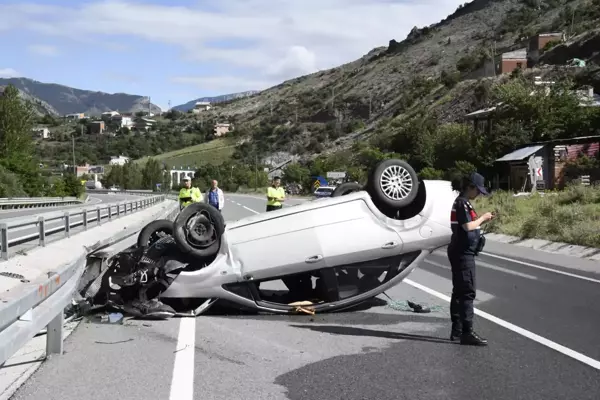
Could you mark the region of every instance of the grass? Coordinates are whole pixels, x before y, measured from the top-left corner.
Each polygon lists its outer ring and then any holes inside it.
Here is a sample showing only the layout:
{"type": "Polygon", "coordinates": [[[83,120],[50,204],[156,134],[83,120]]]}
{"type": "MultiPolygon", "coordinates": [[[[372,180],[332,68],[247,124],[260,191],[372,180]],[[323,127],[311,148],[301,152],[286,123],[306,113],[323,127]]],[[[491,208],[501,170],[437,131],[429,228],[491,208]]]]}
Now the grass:
{"type": "Polygon", "coordinates": [[[486,228],[487,232],[501,233],[519,237],[523,239],[532,238],[537,238],[583,246],[587,246],[600,248],[600,186],[572,186],[560,192],[548,192],[544,195],[536,194],[530,196],[514,197],[511,193],[497,192],[487,198],[479,198],[476,202],[476,207],[480,214],[489,211],[496,211],[498,215],[497,219],[489,223],[486,228]]]}
{"type": "MultiPolygon", "coordinates": [[[[153,156],[153,158],[170,166],[177,166],[175,167],[188,166],[192,167],[209,163],[211,164],[218,165],[230,159],[235,149],[235,142],[227,138],[218,138],[208,142],[153,156]]],[[[143,164],[146,162],[147,158],[135,160],[136,163],[143,164]]]]}

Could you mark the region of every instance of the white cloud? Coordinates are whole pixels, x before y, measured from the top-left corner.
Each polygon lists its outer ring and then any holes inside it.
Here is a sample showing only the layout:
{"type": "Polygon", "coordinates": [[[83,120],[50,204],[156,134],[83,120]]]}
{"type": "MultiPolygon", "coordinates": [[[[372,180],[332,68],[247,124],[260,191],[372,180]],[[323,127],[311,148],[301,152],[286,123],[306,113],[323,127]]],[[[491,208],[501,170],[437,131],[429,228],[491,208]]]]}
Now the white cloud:
{"type": "Polygon", "coordinates": [[[20,75],[17,71],[11,68],[0,68],[0,78],[10,78],[19,77],[20,75]]]}
{"type": "MultiPolygon", "coordinates": [[[[237,76],[240,70],[254,79],[245,80],[244,88],[251,84],[265,82],[276,84],[285,79],[331,67],[356,59],[376,47],[386,45],[390,39],[402,40],[413,26],[424,26],[438,21],[454,11],[463,0],[220,0],[209,5],[187,6],[145,4],[141,1],[107,0],[81,3],[67,7],[37,5],[29,3],[0,5],[0,30],[28,29],[42,35],[76,39],[93,38],[102,41],[132,37],[179,48],[183,59],[213,65],[228,75],[237,76]]],[[[212,83],[202,76],[199,82],[213,86],[222,84],[229,88],[237,81],[217,76],[212,83]]],[[[172,81],[184,83],[180,77],[172,81]]]]}
{"type": "Polygon", "coordinates": [[[28,51],[34,54],[53,57],[58,55],[59,53],[58,49],[54,46],[48,45],[31,45],[27,47],[28,51]]]}

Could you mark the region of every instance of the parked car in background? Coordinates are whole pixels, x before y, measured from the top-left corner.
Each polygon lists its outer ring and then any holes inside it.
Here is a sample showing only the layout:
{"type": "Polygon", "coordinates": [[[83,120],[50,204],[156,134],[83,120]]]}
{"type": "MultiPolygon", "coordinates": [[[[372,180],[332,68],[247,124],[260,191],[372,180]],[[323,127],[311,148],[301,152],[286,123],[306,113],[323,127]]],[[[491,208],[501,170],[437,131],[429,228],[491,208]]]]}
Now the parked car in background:
{"type": "Polygon", "coordinates": [[[322,186],[315,190],[314,195],[316,198],[331,197],[335,189],[335,187],[327,186],[322,186]]]}

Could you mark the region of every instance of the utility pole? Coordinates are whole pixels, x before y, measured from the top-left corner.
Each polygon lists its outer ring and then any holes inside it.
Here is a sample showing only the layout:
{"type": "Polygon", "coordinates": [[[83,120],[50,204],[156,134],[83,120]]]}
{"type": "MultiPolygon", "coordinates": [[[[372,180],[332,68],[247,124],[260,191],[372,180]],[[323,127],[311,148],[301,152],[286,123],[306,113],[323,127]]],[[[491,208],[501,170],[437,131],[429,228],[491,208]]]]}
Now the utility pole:
{"type": "Polygon", "coordinates": [[[257,160],[257,154],[255,149],[255,190],[257,190],[258,186],[258,177],[257,160]]]}
{"type": "Polygon", "coordinates": [[[75,177],[77,174],[77,169],[75,159],[75,138],[73,133],[72,138],[72,150],[73,166],[73,170],[75,177]]]}

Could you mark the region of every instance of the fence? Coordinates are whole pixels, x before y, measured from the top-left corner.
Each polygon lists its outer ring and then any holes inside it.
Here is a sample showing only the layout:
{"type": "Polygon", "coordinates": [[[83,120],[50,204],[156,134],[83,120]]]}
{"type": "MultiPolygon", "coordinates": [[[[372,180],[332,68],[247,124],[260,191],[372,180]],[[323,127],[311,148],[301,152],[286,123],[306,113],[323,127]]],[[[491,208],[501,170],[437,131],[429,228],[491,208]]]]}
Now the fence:
{"type": "Polygon", "coordinates": [[[74,197],[42,197],[38,198],[0,198],[0,210],[7,209],[37,208],[46,207],[60,206],[83,203],[83,201],[74,197]]]}
{"type": "MultiPolygon", "coordinates": [[[[95,222],[98,227],[104,220],[111,221],[114,216],[118,217],[144,209],[166,199],[167,195],[156,195],[150,192],[148,198],[138,199],[116,204],[107,204],[103,206],[98,206],[94,209],[87,208],[65,211],[50,212],[33,216],[11,218],[0,223],[0,260],[8,260],[10,256],[9,251],[11,247],[37,240],[39,246],[46,246],[46,238],[50,235],[62,232],[66,238],[70,237],[72,228],[82,226],[85,231],[90,227],[90,222],[95,222]],[[18,231],[20,236],[10,235],[18,231]]],[[[131,194],[139,194],[141,193],[127,192],[131,194]]]]}
{"type": "MultiPolygon", "coordinates": [[[[146,225],[148,221],[165,218],[172,219],[178,210],[177,202],[168,202],[162,207],[158,207],[141,222],[128,221],[124,226],[120,226],[113,232],[101,234],[94,245],[84,249],[73,249],[68,260],[57,260],[49,257],[47,269],[52,270],[34,281],[25,283],[12,289],[4,295],[0,304],[0,366],[14,354],[46,326],[46,355],[62,353],[63,341],[64,309],[71,303],[73,294],[77,289],[82,276],[87,269],[100,265],[106,265],[106,260],[118,252],[120,248],[125,248],[135,244],[138,232],[146,225]]],[[[155,204],[159,201],[164,200],[164,196],[155,196],[148,199],[134,201],[127,203],[141,206],[155,204]]]]}

